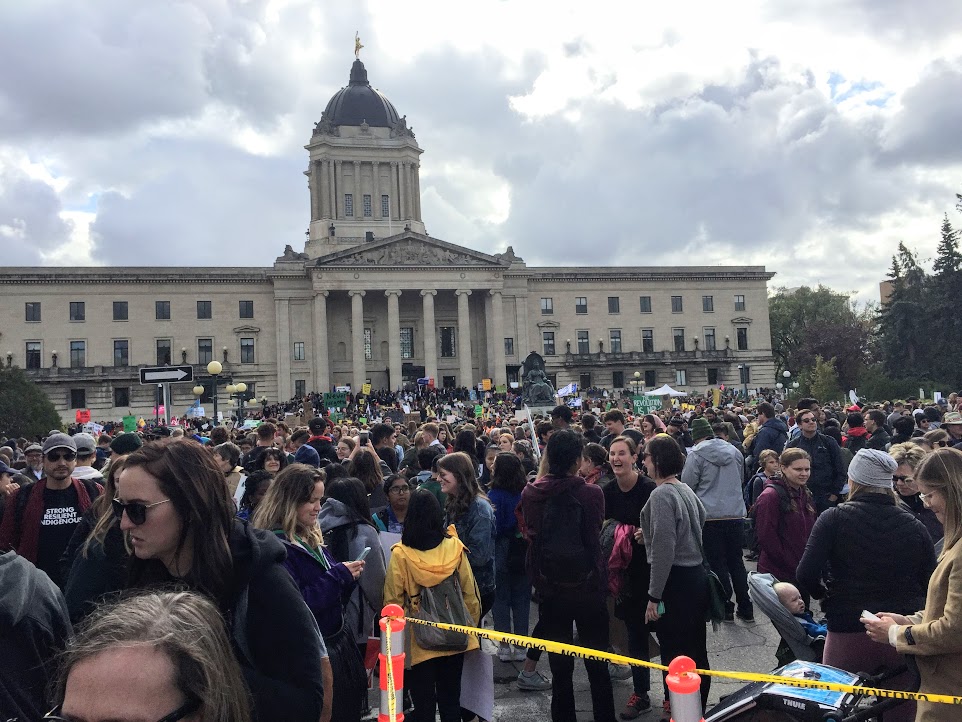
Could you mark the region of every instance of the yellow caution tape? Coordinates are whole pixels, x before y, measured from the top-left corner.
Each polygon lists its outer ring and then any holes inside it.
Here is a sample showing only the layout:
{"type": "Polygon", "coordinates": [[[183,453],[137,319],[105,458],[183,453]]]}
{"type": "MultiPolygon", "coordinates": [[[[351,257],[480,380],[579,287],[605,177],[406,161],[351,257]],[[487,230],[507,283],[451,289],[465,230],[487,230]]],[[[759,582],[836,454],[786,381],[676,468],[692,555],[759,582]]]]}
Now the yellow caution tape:
{"type": "MultiPolygon", "coordinates": [[[[638,666],[667,672],[669,667],[647,661],[569,644],[464,626],[432,622],[404,617],[407,622],[456,631],[497,642],[507,642],[519,646],[576,657],[591,661],[602,661],[625,665],[638,666]]],[[[695,669],[696,674],[745,681],[772,683],[798,687],[819,689],[859,695],[957,705],[962,705],[962,696],[892,690],[819,681],[811,679],[755,673],[695,669]]]]}

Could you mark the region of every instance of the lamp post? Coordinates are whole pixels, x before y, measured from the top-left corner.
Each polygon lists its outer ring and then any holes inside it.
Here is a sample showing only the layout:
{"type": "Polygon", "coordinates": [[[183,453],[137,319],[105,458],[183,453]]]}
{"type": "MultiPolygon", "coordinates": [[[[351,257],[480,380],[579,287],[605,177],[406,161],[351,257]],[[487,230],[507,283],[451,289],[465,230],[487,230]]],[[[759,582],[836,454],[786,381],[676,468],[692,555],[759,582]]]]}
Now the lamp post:
{"type": "Polygon", "coordinates": [[[214,426],[218,425],[218,385],[219,381],[218,376],[222,372],[223,368],[221,363],[217,361],[212,361],[207,364],[207,371],[213,378],[213,388],[212,392],[213,398],[213,424],[214,426]]]}
{"type": "Polygon", "coordinates": [[[790,388],[797,388],[799,383],[795,382],[793,386],[790,382],[792,375],[791,371],[787,370],[782,371],[782,376],[785,380],[784,382],[784,386],[786,390],[786,398],[790,393],[790,388]]]}
{"type": "Polygon", "coordinates": [[[238,402],[238,420],[241,425],[243,425],[244,417],[244,402],[248,399],[246,383],[242,382],[235,385],[235,391],[238,402]]]}

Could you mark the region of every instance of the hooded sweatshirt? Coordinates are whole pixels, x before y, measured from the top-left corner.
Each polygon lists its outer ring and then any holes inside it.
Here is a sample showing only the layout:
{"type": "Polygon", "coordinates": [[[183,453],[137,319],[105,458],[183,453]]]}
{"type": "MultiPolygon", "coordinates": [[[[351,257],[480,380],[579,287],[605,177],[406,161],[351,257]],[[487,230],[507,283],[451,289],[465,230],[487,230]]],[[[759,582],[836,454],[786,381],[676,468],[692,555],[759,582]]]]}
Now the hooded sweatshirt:
{"type": "MultiPolygon", "coordinates": [[[[458,538],[453,524],[448,529],[449,537],[443,539],[439,545],[427,551],[418,550],[400,543],[394,545],[387,570],[384,589],[384,604],[400,604],[408,614],[415,613],[418,609],[412,598],[420,594],[422,588],[436,586],[457,571],[466,608],[477,625],[480,618],[480,598],[464,545],[458,538]]],[[[412,666],[436,657],[453,655],[460,653],[422,649],[412,633],[409,637],[409,653],[412,666]]],[[[466,652],[479,648],[477,637],[469,636],[466,652]]]]}
{"type": "Polygon", "coordinates": [[[726,441],[716,438],[710,438],[696,444],[687,457],[681,479],[686,484],[693,490],[705,507],[708,520],[741,518],[745,516],[746,510],[742,494],[742,485],[744,461],[739,451],[726,441]]]}
{"type": "Polygon", "coordinates": [[[67,608],[58,588],[47,576],[28,561],[13,552],[0,554],[0,719],[37,720],[49,710],[50,704],[46,696],[46,688],[56,672],[56,659],[70,635],[71,629],[67,608]]]}
{"type": "Polygon", "coordinates": [[[365,644],[372,631],[375,618],[379,618],[383,605],[383,592],[385,576],[385,558],[377,529],[369,524],[358,523],[351,518],[345,505],[336,499],[326,498],[317,519],[325,536],[325,542],[335,558],[341,562],[356,560],[366,546],[371,548],[365,559],[366,564],[358,580],[358,586],[352,591],[345,610],[345,622],[354,635],[358,644],[365,644]],[[331,542],[329,532],[337,528],[346,533],[347,545],[345,559],[338,558],[339,549],[331,542]]]}

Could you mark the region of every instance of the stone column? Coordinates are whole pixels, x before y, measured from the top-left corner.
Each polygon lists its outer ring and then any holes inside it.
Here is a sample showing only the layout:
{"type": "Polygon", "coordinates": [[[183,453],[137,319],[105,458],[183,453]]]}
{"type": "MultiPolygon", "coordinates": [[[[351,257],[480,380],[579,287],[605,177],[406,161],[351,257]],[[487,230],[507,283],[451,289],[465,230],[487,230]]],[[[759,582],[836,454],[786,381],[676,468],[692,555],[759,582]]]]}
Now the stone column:
{"type": "Polygon", "coordinates": [[[319,218],[329,218],[328,206],[330,193],[328,182],[328,171],[325,160],[319,160],[315,162],[315,176],[318,182],[318,187],[319,197],[318,202],[319,218]]]}
{"type": "Polygon", "coordinates": [[[458,299],[458,346],[457,351],[459,359],[460,375],[458,382],[459,386],[470,388],[473,384],[473,365],[471,343],[471,334],[469,308],[469,298],[471,290],[459,289],[455,291],[458,299]]]}
{"type": "Polygon", "coordinates": [[[372,161],[372,217],[376,220],[381,220],[381,215],[380,194],[379,165],[379,161],[372,161]]]}
{"type": "Polygon", "coordinates": [[[385,290],[388,303],[389,364],[389,386],[391,390],[396,391],[401,387],[402,365],[400,338],[399,300],[401,290],[385,290]]]}
{"type": "Polygon", "coordinates": [[[354,218],[363,218],[363,201],[361,177],[361,161],[353,161],[354,175],[353,181],[354,191],[354,218]]]}
{"type": "Polygon", "coordinates": [[[425,376],[434,379],[437,387],[442,385],[437,376],[438,372],[437,363],[437,333],[435,321],[434,298],[437,293],[437,290],[421,290],[423,301],[423,337],[425,372],[425,376]]]}
{"type": "Polygon", "coordinates": [[[320,203],[321,195],[319,162],[310,160],[308,169],[305,174],[307,175],[309,184],[310,206],[310,221],[317,220],[320,216],[320,203]]]}
{"type": "Polygon", "coordinates": [[[275,299],[276,349],[278,384],[278,401],[285,401],[290,399],[292,394],[291,385],[291,364],[292,348],[290,334],[290,318],[289,299],[275,299]]]}
{"type": "Polygon", "coordinates": [[[330,376],[327,310],[327,303],[328,291],[318,291],[313,298],[313,325],[314,331],[313,335],[314,345],[313,351],[314,371],[314,390],[323,393],[331,390],[330,376]]]}
{"type": "Polygon", "coordinates": [[[404,164],[405,204],[405,220],[413,218],[413,209],[414,205],[413,198],[411,176],[412,164],[409,162],[404,164]]]}
{"type": "Polygon", "coordinates": [[[391,207],[390,209],[392,220],[400,220],[399,207],[398,164],[395,160],[390,162],[391,171],[390,175],[391,181],[391,196],[390,201],[391,207]],[[399,215],[395,216],[395,209],[398,209],[397,214],[399,215]]]}
{"type": "Polygon", "coordinates": [[[504,343],[504,320],[502,292],[498,290],[491,290],[492,322],[492,334],[493,338],[489,339],[489,343],[494,349],[494,361],[493,380],[496,385],[506,384],[506,361],[504,343]]]}
{"type": "Polygon", "coordinates": [[[398,219],[403,221],[406,217],[405,214],[407,191],[404,181],[404,169],[405,165],[402,161],[397,164],[398,202],[398,219]]]}
{"type": "Polygon", "coordinates": [[[364,322],[363,299],[365,291],[352,290],[348,292],[352,300],[352,393],[357,394],[361,393],[361,389],[366,380],[366,361],[364,353],[364,322]]]}
{"type": "Polygon", "coordinates": [[[343,169],[341,160],[334,160],[334,189],[332,195],[334,206],[334,219],[344,218],[340,211],[343,206],[343,169]]]}
{"type": "Polygon", "coordinates": [[[412,170],[414,190],[413,191],[413,196],[415,204],[414,218],[418,220],[422,220],[421,211],[420,180],[419,182],[419,162],[413,164],[413,172],[412,170]]]}

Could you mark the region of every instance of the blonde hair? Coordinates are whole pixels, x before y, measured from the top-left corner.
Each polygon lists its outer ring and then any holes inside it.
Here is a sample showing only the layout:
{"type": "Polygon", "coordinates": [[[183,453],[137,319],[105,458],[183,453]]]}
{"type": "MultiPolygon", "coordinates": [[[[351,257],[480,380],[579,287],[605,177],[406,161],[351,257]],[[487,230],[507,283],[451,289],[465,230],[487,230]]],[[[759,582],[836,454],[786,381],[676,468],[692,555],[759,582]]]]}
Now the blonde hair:
{"type": "Polygon", "coordinates": [[[277,474],[262,501],[258,504],[251,522],[255,527],[271,531],[280,530],[291,542],[298,536],[314,548],[323,546],[323,534],[318,524],[311,528],[303,528],[297,521],[298,508],[303,504],[309,502],[317,482],[326,480],[323,471],[304,464],[291,464],[277,474]]]}
{"type": "Polygon", "coordinates": [[[909,466],[914,472],[925,457],[927,453],[923,448],[918,445],[913,443],[905,442],[906,443],[895,444],[891,446],[888,452],[899,465],[905,464],[909,466]]]}
{"type": "Polygon", "coordinates": [[[927,454],[915,472],[915,480],[933,491],[940,493],[945,500],[944,523],[945,534],[944,539],[943,554],[952,548],[962,537],[962,452],[952,448],[942,448],[927,454]]]}
{"type": "Polygon", "coordinates": [[[174,670],[172,682],[187,699],[200,701],[199,716],[206,722],[251,722],[250,700],[241,670],[229,641],[224,622],[216,607],[203,596],[189,592],[164,592],[128,597],[114,604],[103,606],[87,619],[64,653],[55,690],[58,701],[64,699],[69,675],[76,665],[105,651],[122,647],[143,647],[162,652],[167,656],[174,670]]]}
{"type": "MultiPolygon", "coordinates": [[[[104,489],[102,493],[94,504],[97,520],[95,525],[80,548],[80,554],[84,559],[88,558],[89,551],[92,544],[103,545],[108,532],[113,525],[118,522],[112,507],[112,501],[117,495],[117,478],[124,467],[126,456],[122,456],[112,460],[104,481],[104,489]]],[[[126,546],[127,541],[126,534],[124,536],[126,546]]]]}

